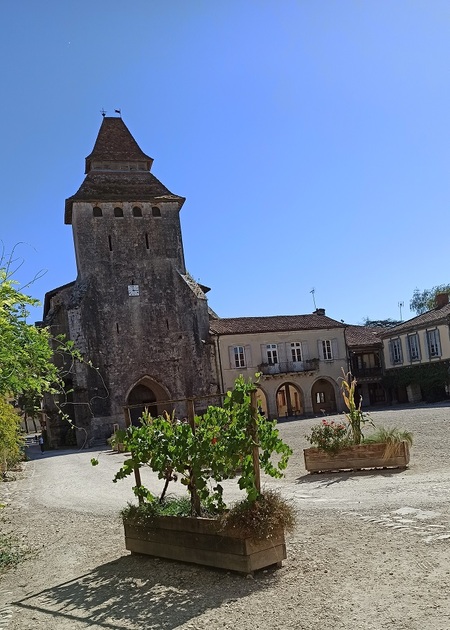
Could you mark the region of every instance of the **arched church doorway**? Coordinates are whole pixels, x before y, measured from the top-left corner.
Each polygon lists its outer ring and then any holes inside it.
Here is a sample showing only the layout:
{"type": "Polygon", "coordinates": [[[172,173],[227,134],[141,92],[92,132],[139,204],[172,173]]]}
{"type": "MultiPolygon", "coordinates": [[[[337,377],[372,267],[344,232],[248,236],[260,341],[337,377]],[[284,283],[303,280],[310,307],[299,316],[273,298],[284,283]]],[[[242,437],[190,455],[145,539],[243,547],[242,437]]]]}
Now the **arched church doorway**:
{"type": "Polygon", "coordinates": [[[161,414],[165,411],[171,413],[172,410],[169,404],[160,404],[169,399],[169,395],[162,386],[158,384],[149,378],[144,378],[139,382],[130,390],[126,400],[126,404],[129,408],[131,424],[139,426],[139,420],[146,408],[150,414],[155,417],[161,414]]]}
{"type": "Polygon", "coordinates": [[[277,412],[278,417],[290,417],[292,416],[303,415],[304,411],[304,406],[303,395],[299,387],[291,383],[283,383],[278,389],[276,394],[277,412]]]}
{"type": "Polygon", "coordinates": [[[336,412],[336,401],[334,384],[324,379],[319,379],[313,384],[311,392],[313,408],[314,413],[318,415],[323,414],[327,414],[336,412]]]}

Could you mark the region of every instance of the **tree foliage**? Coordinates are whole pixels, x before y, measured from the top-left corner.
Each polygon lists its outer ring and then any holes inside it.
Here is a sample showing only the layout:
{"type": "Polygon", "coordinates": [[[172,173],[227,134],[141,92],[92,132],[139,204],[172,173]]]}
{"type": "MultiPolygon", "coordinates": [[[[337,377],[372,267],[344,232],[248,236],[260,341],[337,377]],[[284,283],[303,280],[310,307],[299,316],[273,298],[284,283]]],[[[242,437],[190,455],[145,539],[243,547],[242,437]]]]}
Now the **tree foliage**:
{"type": "Polygon", "coordinates": [[[434,288],[422,290],[421,292],[418,288],[415,289],[409,305],[411,311],[412,311],[419,315],[434,308],[436,295],[440,293],[450,293],[450,284],[443,284],[432,287],[434,288]]]}
{"type": "Polygon", "coordinates": [[[20,291],[17,285],[5,266],[0,271],[0,396],[17,396],[25,394],[29,396],[42,396],[44,392],[51,391],[59,377],[57,368],[52,362],[52,350],[50,346],[50,336],[47,328],[38,328],[26,322],[28,307],[38,305],[37,300],[20,291]]]}
{"type": "MultiPolygon", "coordinates": [[[[255,445],[258,451],[259,466],[268,476],[281,477],[292,451],[280,438],[274,421],[269,421],[253,409],[251,403],[251,393],[255,384],[245,381],[242,376],[237,379],[233,391],[227,392],[223,407],[209,406],[205,414],[195,417],[195,430],[188,424],[168,415],[152,418],[147,412],[143,416],[139,426],[130,426],[120,437],[126,451],[131,452],[131,457],[125,461],[114,477],[114,482],[133,474],[134,469],[149,466],[165,483],[161,499],[163,498],[169,481],[180,480],[191,496],[193,514],[200,514],[200,504],[195,504],[195,495],[199,497],[201,504],[214,513],[223,512],[226,507],[222,497],[223,493],[221,481],[238,475],[238,486],[245,491],[250,502],[255,501],[259,495],[256,482],[253,455],[255,445]],[[274,454],[278,455],[276,463],[271,460],[274,454]]],[[[140,499],[151,503],[157,499],[143,486],[137,486],[133,489],[140,499]]],[[[97,464],[97,459],[92,459],[93,466],[97,464]]]]}
{"type": "Polygon", "coordinates": [[[401,323],[401,321],[392,319],[390,318],[382,320],[372,320],[368,317],[366,317],[363,324],[364,326],[373,327],[388,328],[393,327],[401,323]]]}
{"type": "Polygon", "coordinates": [[[21,459],[22,455],[23,439],[20,430],[20,417],[16,412],[13,406],[5,398],[0,396],[0,472],[4,475],[10,467],[17,463],[21,459]]]}

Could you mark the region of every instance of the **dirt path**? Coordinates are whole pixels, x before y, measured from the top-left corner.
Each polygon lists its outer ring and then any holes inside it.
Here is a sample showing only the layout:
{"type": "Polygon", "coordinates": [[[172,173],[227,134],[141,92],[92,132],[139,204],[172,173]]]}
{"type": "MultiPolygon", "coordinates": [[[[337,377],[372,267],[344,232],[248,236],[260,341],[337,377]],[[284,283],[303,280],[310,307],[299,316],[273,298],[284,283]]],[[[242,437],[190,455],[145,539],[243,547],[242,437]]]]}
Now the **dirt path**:
{"type": "Polygon", "coordinates": [[[44,628],[50,630],[102,629],[236,629],[375,630],[449,630],[450,624],[450,406],[432,406],[372,413],[375,423],[412,429],[416,440],[409,471],[307,476],[302,463],[302,449],[307,446],[304,435],[314,421],[296,421],[279,425],[284,438],[295,450],[284,481],[270,482],[294,501],[300,517],[296,530],[288,539],[288,558],[281,570],[261,572],[250,578],[215,570],[127,554],[117,511],[132,497],[130,482],[110,483],[122,455],[102,452],[100,466],[92,468],[88,461],[96,452],[61,452],[41,456],[33,446],[32,458],[16,481],[2,485],[0,502],[9,504],[0,516],[2,531],[15,531],[34,551],[21,565],[3,575],[0,582],[0,629],[19,630],[44,628]]]}

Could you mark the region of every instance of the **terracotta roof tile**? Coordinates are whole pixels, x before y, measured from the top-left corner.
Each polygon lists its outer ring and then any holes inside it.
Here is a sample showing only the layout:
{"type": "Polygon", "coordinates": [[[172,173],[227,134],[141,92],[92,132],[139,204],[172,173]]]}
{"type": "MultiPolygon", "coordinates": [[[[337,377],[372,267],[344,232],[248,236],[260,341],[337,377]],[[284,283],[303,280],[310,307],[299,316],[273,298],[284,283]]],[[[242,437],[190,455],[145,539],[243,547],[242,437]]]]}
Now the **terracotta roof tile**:
{"type": "Polygon", "coordinates": [[[380,347],[382,346],[382,342],[379,335],[386,330],[380,327],[358,326],[349,326],[346,330],[346,335],[347,345],[350,347],[358,347],[365,346],[380,347]]]}
{"type": "Polygon", "coordinates": [[[396,326],[383,331],[382,338],[386,338],[395,336],[401,333],[426,327],[436,325],[439,323],[444,322],[450,318],[450,303],[440,308],[433,309],[404,322],[396,326]]]}
{"type": "Polygon", "coordinates": [[[308,314],[304,315],[255,317],[223,318],[209,322],[212,333],[220,335],[271,332],[283,332],[301,330],[318,329],[345,328],[343,324],[326,316],[314,314],[308,314]]]}

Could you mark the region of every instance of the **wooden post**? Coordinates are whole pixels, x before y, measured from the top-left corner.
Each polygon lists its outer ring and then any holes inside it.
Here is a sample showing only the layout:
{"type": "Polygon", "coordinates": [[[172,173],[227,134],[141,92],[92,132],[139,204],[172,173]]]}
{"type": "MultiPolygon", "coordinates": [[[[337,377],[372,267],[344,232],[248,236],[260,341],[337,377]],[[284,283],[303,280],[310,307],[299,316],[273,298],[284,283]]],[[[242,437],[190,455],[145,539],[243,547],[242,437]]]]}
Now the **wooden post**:
{"type": "MultiPolygon", "coordinates": [[[[191,494],[191,506],[193,511],[196,515],[200,516],[201,512],[201,506],[199,497],[197,493],[196,486],[196,481],[192,474],[192,470],[189,471],[190,477],[189,490],[191,494]]],[[[191,399],[187,399],[187,410],[188,420],[191,427],[192,433],[195,434],[195,414],[194,399],[189,398],[191,399]]]]}
{"type": "MultiPolygon", "coordinates": [[[[127,428],[131,426],[131,420],[130,411],[128,407],[124,407],[125,426],[127,428]]],[[[142,486],[140,471],[138,467],[135,467],[134,470],[136,485],[138,488],[142,486]]],[[[143,499],[139,494],[138,497],[139,504],[143,504],[143,499]]]]}
{"type": "Polygon", "coordinates": [[[257,407],[257,391],[255,388],[251,393],[251,400],[250,404],[251,412],[251,425],[250,429],[254,445],[252,453],[254,474],[255,478],[255,486],[259,495],[261,492],[260,463],[259,462],[259,440],[257,426],[257,416],[258,412],[257,407]]]}

